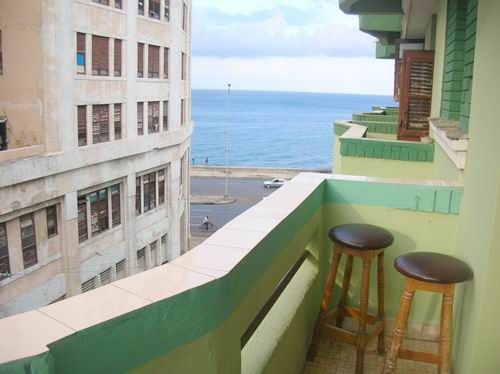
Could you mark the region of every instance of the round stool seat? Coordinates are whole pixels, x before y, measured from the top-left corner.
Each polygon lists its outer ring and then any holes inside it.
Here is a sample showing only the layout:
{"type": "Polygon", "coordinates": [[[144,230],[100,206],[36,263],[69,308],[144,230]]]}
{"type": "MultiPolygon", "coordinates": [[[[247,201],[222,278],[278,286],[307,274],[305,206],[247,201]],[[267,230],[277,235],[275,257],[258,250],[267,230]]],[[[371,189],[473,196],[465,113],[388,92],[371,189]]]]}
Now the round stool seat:
{"type": "Polygon", "coordinates": [[[417,280],[431,283],[446,284],[451,284],[464,282],[472,277],[472,270],[466,263],[454,257],[444,254],[429,252],[415,252],[402,255],[396,258],[394,264],[395,268],[401,273],[406,276],[417,280]]]}
{"type": "Polygon", "coordinates": [[[342,246],[350,248],[362,250],[379,249],[385,248],[389,246],[393,243],[394,239],[393,235],[388,231],[382,228],[373,225],[365,224],[344,224],[330,229],[329,236],[333,242],[342,246]]]}

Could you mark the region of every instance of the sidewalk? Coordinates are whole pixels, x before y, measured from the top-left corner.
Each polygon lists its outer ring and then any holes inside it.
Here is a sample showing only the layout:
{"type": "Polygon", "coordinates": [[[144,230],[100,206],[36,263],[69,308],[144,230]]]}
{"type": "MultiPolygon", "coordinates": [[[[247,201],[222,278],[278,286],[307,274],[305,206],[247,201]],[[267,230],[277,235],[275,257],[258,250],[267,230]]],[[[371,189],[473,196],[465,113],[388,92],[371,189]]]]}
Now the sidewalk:
{"type": "Polygon", "coordinates": [[[209,195],[192,195],[191,198],[191,204],[212,204],[219,205],[230,204],[236,201],[236,199],[232,198],[226,199],[225,201],[224,196],[217,195],[213,196],[209,195]]]}

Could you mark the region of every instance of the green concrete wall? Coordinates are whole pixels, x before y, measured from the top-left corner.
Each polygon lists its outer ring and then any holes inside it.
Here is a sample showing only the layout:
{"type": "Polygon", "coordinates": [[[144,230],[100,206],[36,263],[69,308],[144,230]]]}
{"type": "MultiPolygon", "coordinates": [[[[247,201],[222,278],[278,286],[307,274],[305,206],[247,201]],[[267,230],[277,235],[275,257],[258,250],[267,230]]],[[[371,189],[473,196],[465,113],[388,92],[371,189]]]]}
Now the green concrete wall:
{"type": "Polygon", "coordinates": [[[441,113],[441,109],[442,91],[444,70],[445,48],[446,28],[447,0],[437,0],[436,28],[435,49],[434,63],[433,84],[431,110],[431,117],[439,117],[441,113]]]}
{"type": "Polygon", "coordinates": [[[500,360],[498,345],[500,330],[498,319],[500,312],[498,289],[500,282],[500,260],[499,225],[500,155],[498,144],[500,137],[500,126],[498,126],[498,91],[500,87],[500,75],[498,71],[498,61],[500,61],[500,48],[498,48],[498,21],[500,17],[500,2],[491,0],[480,0],[478,4],[476,45],[474,65],[474,76],[469,127],[469,144],[466,167],[464,173],[464,192],[459,227],[457,250],[458,255],[470,264],[474,271],[474,280],[468,283],[464,293],[463,312],[456,318],[460,328],[456,333],[454,363],[455,373],[462,374],[476,373],[491,374],[500,373],[500,360]]]}

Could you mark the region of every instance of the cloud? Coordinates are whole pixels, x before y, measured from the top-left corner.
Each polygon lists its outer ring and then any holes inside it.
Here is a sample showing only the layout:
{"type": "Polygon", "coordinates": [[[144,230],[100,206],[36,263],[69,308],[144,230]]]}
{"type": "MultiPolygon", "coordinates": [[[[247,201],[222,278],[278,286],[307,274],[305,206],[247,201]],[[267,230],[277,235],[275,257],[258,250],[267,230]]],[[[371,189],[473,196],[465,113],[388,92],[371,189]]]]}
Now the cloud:
{"type": "Polygon", "coordinates": [[[361,32],[357,29],[357,18],[343,15],[334,1],[328,0],[310,0],[242,1],[214,0],[210,2],[199,0],[194,2],[193,19],[193,56],[260,58],[261,57],[294,56],[302,57],[313,56],[347,57],[352,56],[374,56],[374,38],[361,32]]]}
{"type": "Polygon", "coordinates": [[[324,92],[391,95],[393,87],[393,61],[362,57],[352,58],[324,57],[266,57],[250,59],[238,58],[194,57],[192,62],[193,88],[225,89],[228,83],[232,84],[233,89],[238,90],[298,91],[303,92],[324,92]]]}

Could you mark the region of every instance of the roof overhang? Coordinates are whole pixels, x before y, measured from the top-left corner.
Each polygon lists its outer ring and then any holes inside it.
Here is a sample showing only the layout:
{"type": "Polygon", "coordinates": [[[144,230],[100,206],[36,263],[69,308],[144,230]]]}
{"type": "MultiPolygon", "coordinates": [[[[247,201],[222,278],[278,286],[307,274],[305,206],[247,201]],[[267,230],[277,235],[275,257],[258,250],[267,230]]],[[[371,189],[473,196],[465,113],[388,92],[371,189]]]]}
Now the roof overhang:
{"type": "Polygon", "coordinates": [[[379,41],[376,44],[376,58],[379,59],[395,59],[396,55],[396,48],[394,44],[384,44],[379,41]]]}
{"type": "Polygon", "coordinates": [[[369,34],[379,39],[382,44],[394,44],[396,40],[401,37],[401,15],[359,15],[359,29],[364,32],[369,34]]]}
{"type": "Polygon", "coordinates": [[[344,13],[353,15],[370,14],[376,15],[377,14],[402,14],[402,7],[401,0],[339,0],[339,7],[344,13]]]}
{"type": "Polygon", "coordinates": [[[437,0],[402,0],[402,5],[404,13],[402,19],[402,30],[401,28],[402,39],[421,39],[425,37],[427,27],[432,17],[437,11],[437,0]]]}

